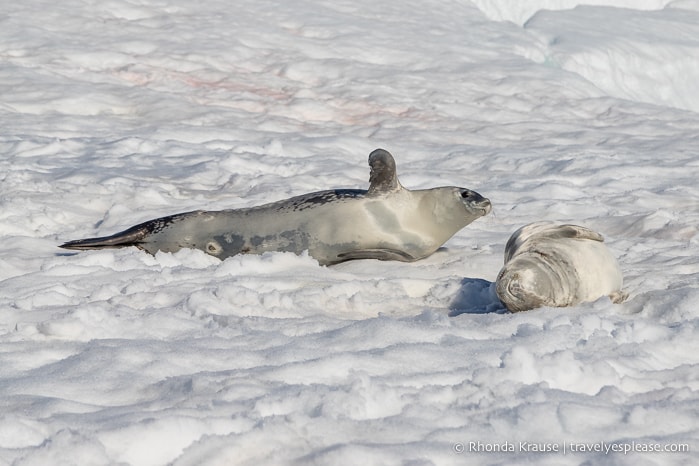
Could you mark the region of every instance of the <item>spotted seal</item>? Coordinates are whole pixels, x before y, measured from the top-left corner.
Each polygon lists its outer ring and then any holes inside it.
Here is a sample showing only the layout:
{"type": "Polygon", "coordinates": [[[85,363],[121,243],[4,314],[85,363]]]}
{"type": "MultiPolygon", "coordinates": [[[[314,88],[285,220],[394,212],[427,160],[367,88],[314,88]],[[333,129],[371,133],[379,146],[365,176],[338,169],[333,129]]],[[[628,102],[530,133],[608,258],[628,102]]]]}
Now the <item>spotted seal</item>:
{"type": "Polygon", "coordinates": [[[368,190],[352,189],[335,189],[306,194],[256,207],[215,211],[191,211],[148,221],[111,236],[70,241],[59,246],[66,249],[81,250],[135,246],[154,255],[158,251],[173,252],[183,248],[195,248],[222,259],[238,254],[277,251],[300,253],[305,250],[323,266],[355,259],[413,261],[429,256],[457,232],[492,209],[490,201],[472,190],[456,187],[441,187],[419,190],[406,190],[397,179],[395,160],[387,150],[378,149],[369,154],[370,184],[368,190]]]}

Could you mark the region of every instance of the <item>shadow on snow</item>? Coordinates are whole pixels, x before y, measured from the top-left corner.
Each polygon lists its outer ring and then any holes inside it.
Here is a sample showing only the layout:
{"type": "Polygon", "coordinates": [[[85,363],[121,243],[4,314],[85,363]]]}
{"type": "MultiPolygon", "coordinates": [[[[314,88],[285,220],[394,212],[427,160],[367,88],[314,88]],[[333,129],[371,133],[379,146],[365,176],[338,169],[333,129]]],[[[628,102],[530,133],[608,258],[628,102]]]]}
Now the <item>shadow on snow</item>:
{"type": "Polygon", "coordinates": [[[450,304],[449,309],[450,309],[449,316],[452,317],[462,314],[504,313],[508,312],[495,293],[495,283],[483,279],[471,278],[462,278],[460,289],[450,304]]]}

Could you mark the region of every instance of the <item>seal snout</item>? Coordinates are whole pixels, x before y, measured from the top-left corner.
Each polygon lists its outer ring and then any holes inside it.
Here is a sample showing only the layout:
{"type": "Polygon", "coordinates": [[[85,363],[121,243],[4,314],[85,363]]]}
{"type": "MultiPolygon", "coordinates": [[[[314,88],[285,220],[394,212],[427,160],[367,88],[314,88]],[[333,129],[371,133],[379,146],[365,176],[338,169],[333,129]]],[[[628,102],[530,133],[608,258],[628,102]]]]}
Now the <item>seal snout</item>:
{"type": "Polygon", "coordinates": [[[482,212],[482,215],[486,215],[491,211],[492,207],[491,203],[489,199],[484,197],[478,193],[474,191],[465,188],[461,188],[460,191],[461,196],[467,206],[473,210],[477,210],[482,212]]]}

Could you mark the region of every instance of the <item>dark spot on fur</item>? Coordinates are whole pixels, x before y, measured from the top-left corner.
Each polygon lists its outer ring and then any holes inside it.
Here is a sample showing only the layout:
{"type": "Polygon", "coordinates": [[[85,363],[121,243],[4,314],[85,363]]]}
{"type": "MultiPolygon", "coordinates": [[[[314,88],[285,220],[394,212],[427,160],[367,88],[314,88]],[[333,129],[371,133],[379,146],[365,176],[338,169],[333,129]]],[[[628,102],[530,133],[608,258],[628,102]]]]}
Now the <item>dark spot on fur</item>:
{"type": "Polygon", "coordinates": [[[362,197],[366,195],[367,191],[355,189],[337,189],[307,194],[293,198],[286,202],[282,210],[287,210],[299,211],[315,207],[340,200],[347,199],[352,199],[362,197]]]}
{"type": "Polygon", "coordinates": [[[213,239],[217,240],[224,250],[228,251],[233,254],[237,254],[237,253],[242,251],[245,246],[245,239],[241,235],[237,235],[230,233],[220,236],[213,239]]]}

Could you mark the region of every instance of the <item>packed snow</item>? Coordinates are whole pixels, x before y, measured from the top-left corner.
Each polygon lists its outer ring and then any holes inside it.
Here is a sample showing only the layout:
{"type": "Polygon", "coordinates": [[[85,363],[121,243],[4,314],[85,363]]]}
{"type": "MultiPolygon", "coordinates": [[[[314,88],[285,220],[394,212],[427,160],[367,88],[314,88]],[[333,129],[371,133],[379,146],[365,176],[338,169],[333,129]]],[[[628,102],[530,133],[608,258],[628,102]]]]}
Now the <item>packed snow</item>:
{"type": "Polygon", "coordinates": [[[699,65],[699,1],[477,1],[290,1],[30,0],[3,4],[0,20],[0,465],[209,465],[312,464],[316,465],[585,464],[644,465],[688,464],[699,460],[699,65]],[[464,228],[431,257],[414,263],[363,260],[323,268],[310,256],[275,253],[218,260],[195,249],[149,255],[135,248],[74,253],[56,247],[67,240],[111,234],[146,220],[189,210],[248,207],[322,189],[368,187],[367,155],[378,146],[393,152],[402,184],[412,189],[449,185],[471,188],[492,200],[494,212],[464,228]],[[542,220],[570,222],[601,232],[621,266],[629,299],[618,305],[606,298],[569,308],[544,308],[511,315],[496,298],[494,286],[508,236],[524,224],[542,220]]]}

